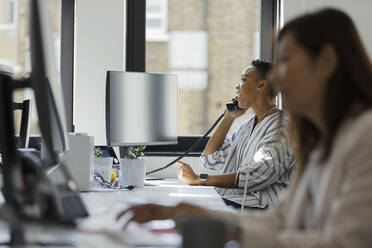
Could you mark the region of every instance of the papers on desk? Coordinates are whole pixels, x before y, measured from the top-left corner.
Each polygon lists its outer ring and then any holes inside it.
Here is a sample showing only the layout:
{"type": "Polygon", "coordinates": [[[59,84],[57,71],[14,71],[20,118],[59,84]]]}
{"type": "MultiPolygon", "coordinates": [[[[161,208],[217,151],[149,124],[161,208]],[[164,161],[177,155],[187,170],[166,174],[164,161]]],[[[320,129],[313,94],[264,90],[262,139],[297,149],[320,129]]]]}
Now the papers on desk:
{"type": "Polygon", "coordinates": [[[120,221],[116,221],[116,217],[119,212],[128,206],[117,204],[106,211],[91,216],[80,223],[78,229],[82,232],[88,234],[99,234],[103,235],[112,242],[133,247],[139,246],[166,247],[178,247],[181,243],[181,238],[179,234],[172,232],[164,232],[160,234],[151,230],[158,228],[170,229],[172,227],[172,223],[164,221],[162,225],[159,221],[152,224],[142,225],[131,223],[123,231],[123,226],[130,217],[131,216],[123,217],[120,221]]]}
{"type": "Polygon", "coordinates": [[[95,187],[91,187],[89,191],[92,192],[115,192],[119,190],[120,189],[114,188],[106,188],[99,186],[93,186],[95,187]]]}
{"type": "Polygon", "coordinates": [[[173,233],[167,233],[161,234],[153,233],[140,227],[140,226],[135,224],[128,228],[124,231],[120,232],[116,232],[106,231],[105,234],[108,238],[121,242],[132,247],[149,247],[147,246],[156,247],[179,247],[181,243],[181,238],[179,234],[173,233]]]}
{"type": "MultiPolygon", "coordinates": [[[[31,223],[23,222],[22,227],[24,234],[25,242],[27,243],[26,247],[38,247],[42,246],[51,247],[75,247],[76,244],[78,244],[78,239],[77,234],[74,228],[70,228],[62,227],[57,225],[53,226],[49,224],[50,225],[44,225],[40,222],[41,223],[29,222],[31,223]]],[[[10,229],[9,225],[4,222],[0,221],[0,243],[6,243],[10,242],[10,229]]],[[[0,247],[4,247],[4,245],[0,247]]]]}

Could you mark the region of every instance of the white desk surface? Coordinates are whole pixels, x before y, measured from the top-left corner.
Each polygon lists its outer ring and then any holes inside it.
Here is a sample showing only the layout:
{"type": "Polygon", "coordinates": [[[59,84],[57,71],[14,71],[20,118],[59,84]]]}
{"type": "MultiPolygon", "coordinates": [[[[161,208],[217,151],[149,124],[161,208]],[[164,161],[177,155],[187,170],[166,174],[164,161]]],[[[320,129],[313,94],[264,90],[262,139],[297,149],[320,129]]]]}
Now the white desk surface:
{"type": "Polygon", "coordinates": [[[226,210],[227,208],[223,201],[213,187],[201,186],[189,186],[177,179],[168,179],[164,180],[151,180],[146,182],[153,186],[146,186],[143,188],[137,188],[133,190],[124,190],[112,192],[95,192],[81,193],[82,197],[88,208],[88,210],[94,212],[97,207],[106,207],[122,203],[126,204],[155,203],[165,205],[175,205],[181,202],[185,202],[213,209],[222,210],[226,210]]]}
{"type": "MultiPolygon", "coordinates": [[[[64,237],[63,240],[70,240],[79,247],[132,247],[124,244],[120,237],[126,235],[133,236],[133,232],[121,232],[122,223],[116,221],[115,218],[118,212],[133,204],[154,203],[165,205],[175,205],[181,202],[185,202],[217,210],[229,210],[213,187],[197,186],[189,186],[176,179],[166,179],[168,180],[150,181],[146,181],[154,186],[145,186],[145,188],[124,191],[106,192],[89,192],[81,194],[91,216],[80,223],[79,227],[81,232],[72,231],[62,234],[55,233],[50,235],[50,240],[57,236],[64,237]],[[116,233],[112,237],[111,233],[116,233]]],[[[45,235],[49,231],[39,231],[45,235]]],[[[135,226],[133,230],[137,230],[135,226]]],[[[139,233],[137,236],[143,234],[139,233]]]]}

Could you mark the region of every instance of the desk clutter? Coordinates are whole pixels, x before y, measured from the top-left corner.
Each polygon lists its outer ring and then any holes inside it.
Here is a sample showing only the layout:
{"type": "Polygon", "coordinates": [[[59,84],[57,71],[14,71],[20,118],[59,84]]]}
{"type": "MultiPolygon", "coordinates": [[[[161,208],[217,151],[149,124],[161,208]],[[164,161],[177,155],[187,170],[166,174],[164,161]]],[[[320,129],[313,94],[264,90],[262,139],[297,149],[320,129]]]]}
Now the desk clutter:
{"type": "Polygon", "coordinates": [[[116,220],[116,217],[121,210],[126,208],[133,204],[119,200],[119,201],[112,202],[110,206],[92,211],[92,217],[88,218],[81,222],[78,228],[79,232],[85,236],[100,235],[104,236],[114,247],[140,247],[178,247],[181,243],[181,237],[175,230],[175,223],[169,220],[165,221],[154,221],[147,224],[141,224],[131,223],[126,225],[131,216],[129,215],[119,221],[116,220]],[[162,232],[163,230],[167,230],[167,232],[162,232]]]}
{"type": "MultiPolygon", "coordinates": [[[[76,226],[63,229],[57,225],[49,225],[47,228],[44,223],[31,225],[22,221],[17,223],[24,228],[24,233],[28,243],[38,244],[43,245],[48,244],[54,247],[60,246],[77,247],[102,247],[106,246],[115,247],[138,247],[151,245],[153,247],[179,247],[182,241],[181,236],[174,228],[174,223],[170,221],[151,222],[145,225],[131,224],[124,230],[122,228],[131,216],[129,215],[119,221],[115,221],[118,212],[130,206],[147,203],[152,203],[174,205],[182,201],[198,204],[203,204],[203,206],[217,210],[226,208],[219,196],[212,187],[193,187],[186,185],[175,179],[152,181],[157,186],[148,186],[134,190],[123,190],[103,188],[97,192],[91,192],[80,193],[83,201],[89,213],[89,217],[79,219],[76,226]]],[[[6,228],[0,228],[0,243],[9,240],[9,235],[6,228]]]]}
{"type": "Polygon", "coordinates": [[[85,133],[69,133],[70,154],[68,158],[65,162],[66,166],[80,191],[84,192],[89,191],[125,190],[130,190],[136,187],[144,187],[145,168],[144,159],[122,159],[118,160],[113,153],[112,148],[104,147],[94,147],[94,137],[90,136],[85,133]]]}

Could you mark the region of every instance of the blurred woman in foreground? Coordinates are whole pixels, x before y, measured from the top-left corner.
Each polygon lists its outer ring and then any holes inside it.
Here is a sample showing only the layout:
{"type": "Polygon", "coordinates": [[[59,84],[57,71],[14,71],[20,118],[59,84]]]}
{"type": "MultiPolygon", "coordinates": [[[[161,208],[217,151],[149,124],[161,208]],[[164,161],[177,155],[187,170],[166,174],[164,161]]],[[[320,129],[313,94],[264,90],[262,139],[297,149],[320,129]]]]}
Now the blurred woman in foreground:
{"type": "Polygon", "coordinates": [[[240,225],[241,235],[230,234],[230,239],[238,239],[243,247],[370,247],[372,243],[372,92],[372,66],[352,20],[343,12],[333,9],[326,9],[299,17],[286,24],[279,34],[278,43],[277,65],[272,72],[272,79],[282,93],[285,104],[291,116],[291,136],[296,152],[298,166],[296,183],[285,199],[277,207],[264,216],[255,216],[249,213],[235,214],[212,211],[182,203],[174,207],[164,207],[152,204],[134,207],[122,212],[119,217],[129,211],[134,214],[132,220],[139,222],[144,222],[154,219],[174,218],[184,214],[211,217],[218,217],[227,221],[232,219],[240,225]]]}

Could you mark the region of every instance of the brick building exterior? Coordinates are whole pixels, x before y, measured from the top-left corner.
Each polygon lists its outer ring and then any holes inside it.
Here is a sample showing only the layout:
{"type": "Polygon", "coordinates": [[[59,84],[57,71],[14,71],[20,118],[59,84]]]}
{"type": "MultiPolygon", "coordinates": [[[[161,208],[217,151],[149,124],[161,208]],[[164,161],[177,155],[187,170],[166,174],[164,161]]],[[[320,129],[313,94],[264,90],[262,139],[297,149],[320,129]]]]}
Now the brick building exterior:
{"type": "MultiPolygon", "coordinates": [[[[176,0],[168,0],[168,31],[171,39],[160,41],[154,41],[148,40],[146,48],[147,64],[147,72],[169,73],[173,71],[169,64],[170,52],[169,44],[171,41],[173,32],[203,31],[207,36],[207,65],[206,69],[207,77],[207,87],[203,89],[179,89],[179,134],[184,135],[195,135],[204,133],[225,108],[225,102],[230,100],[235,94],[235,87],[239,80],[242,69],[249,64],[257,55],[257,41],[259,26],[259,13],[258,8],[259,0],[176,0]]],[[[191,82],[183,82],[186,84],[191,82]]]]}

